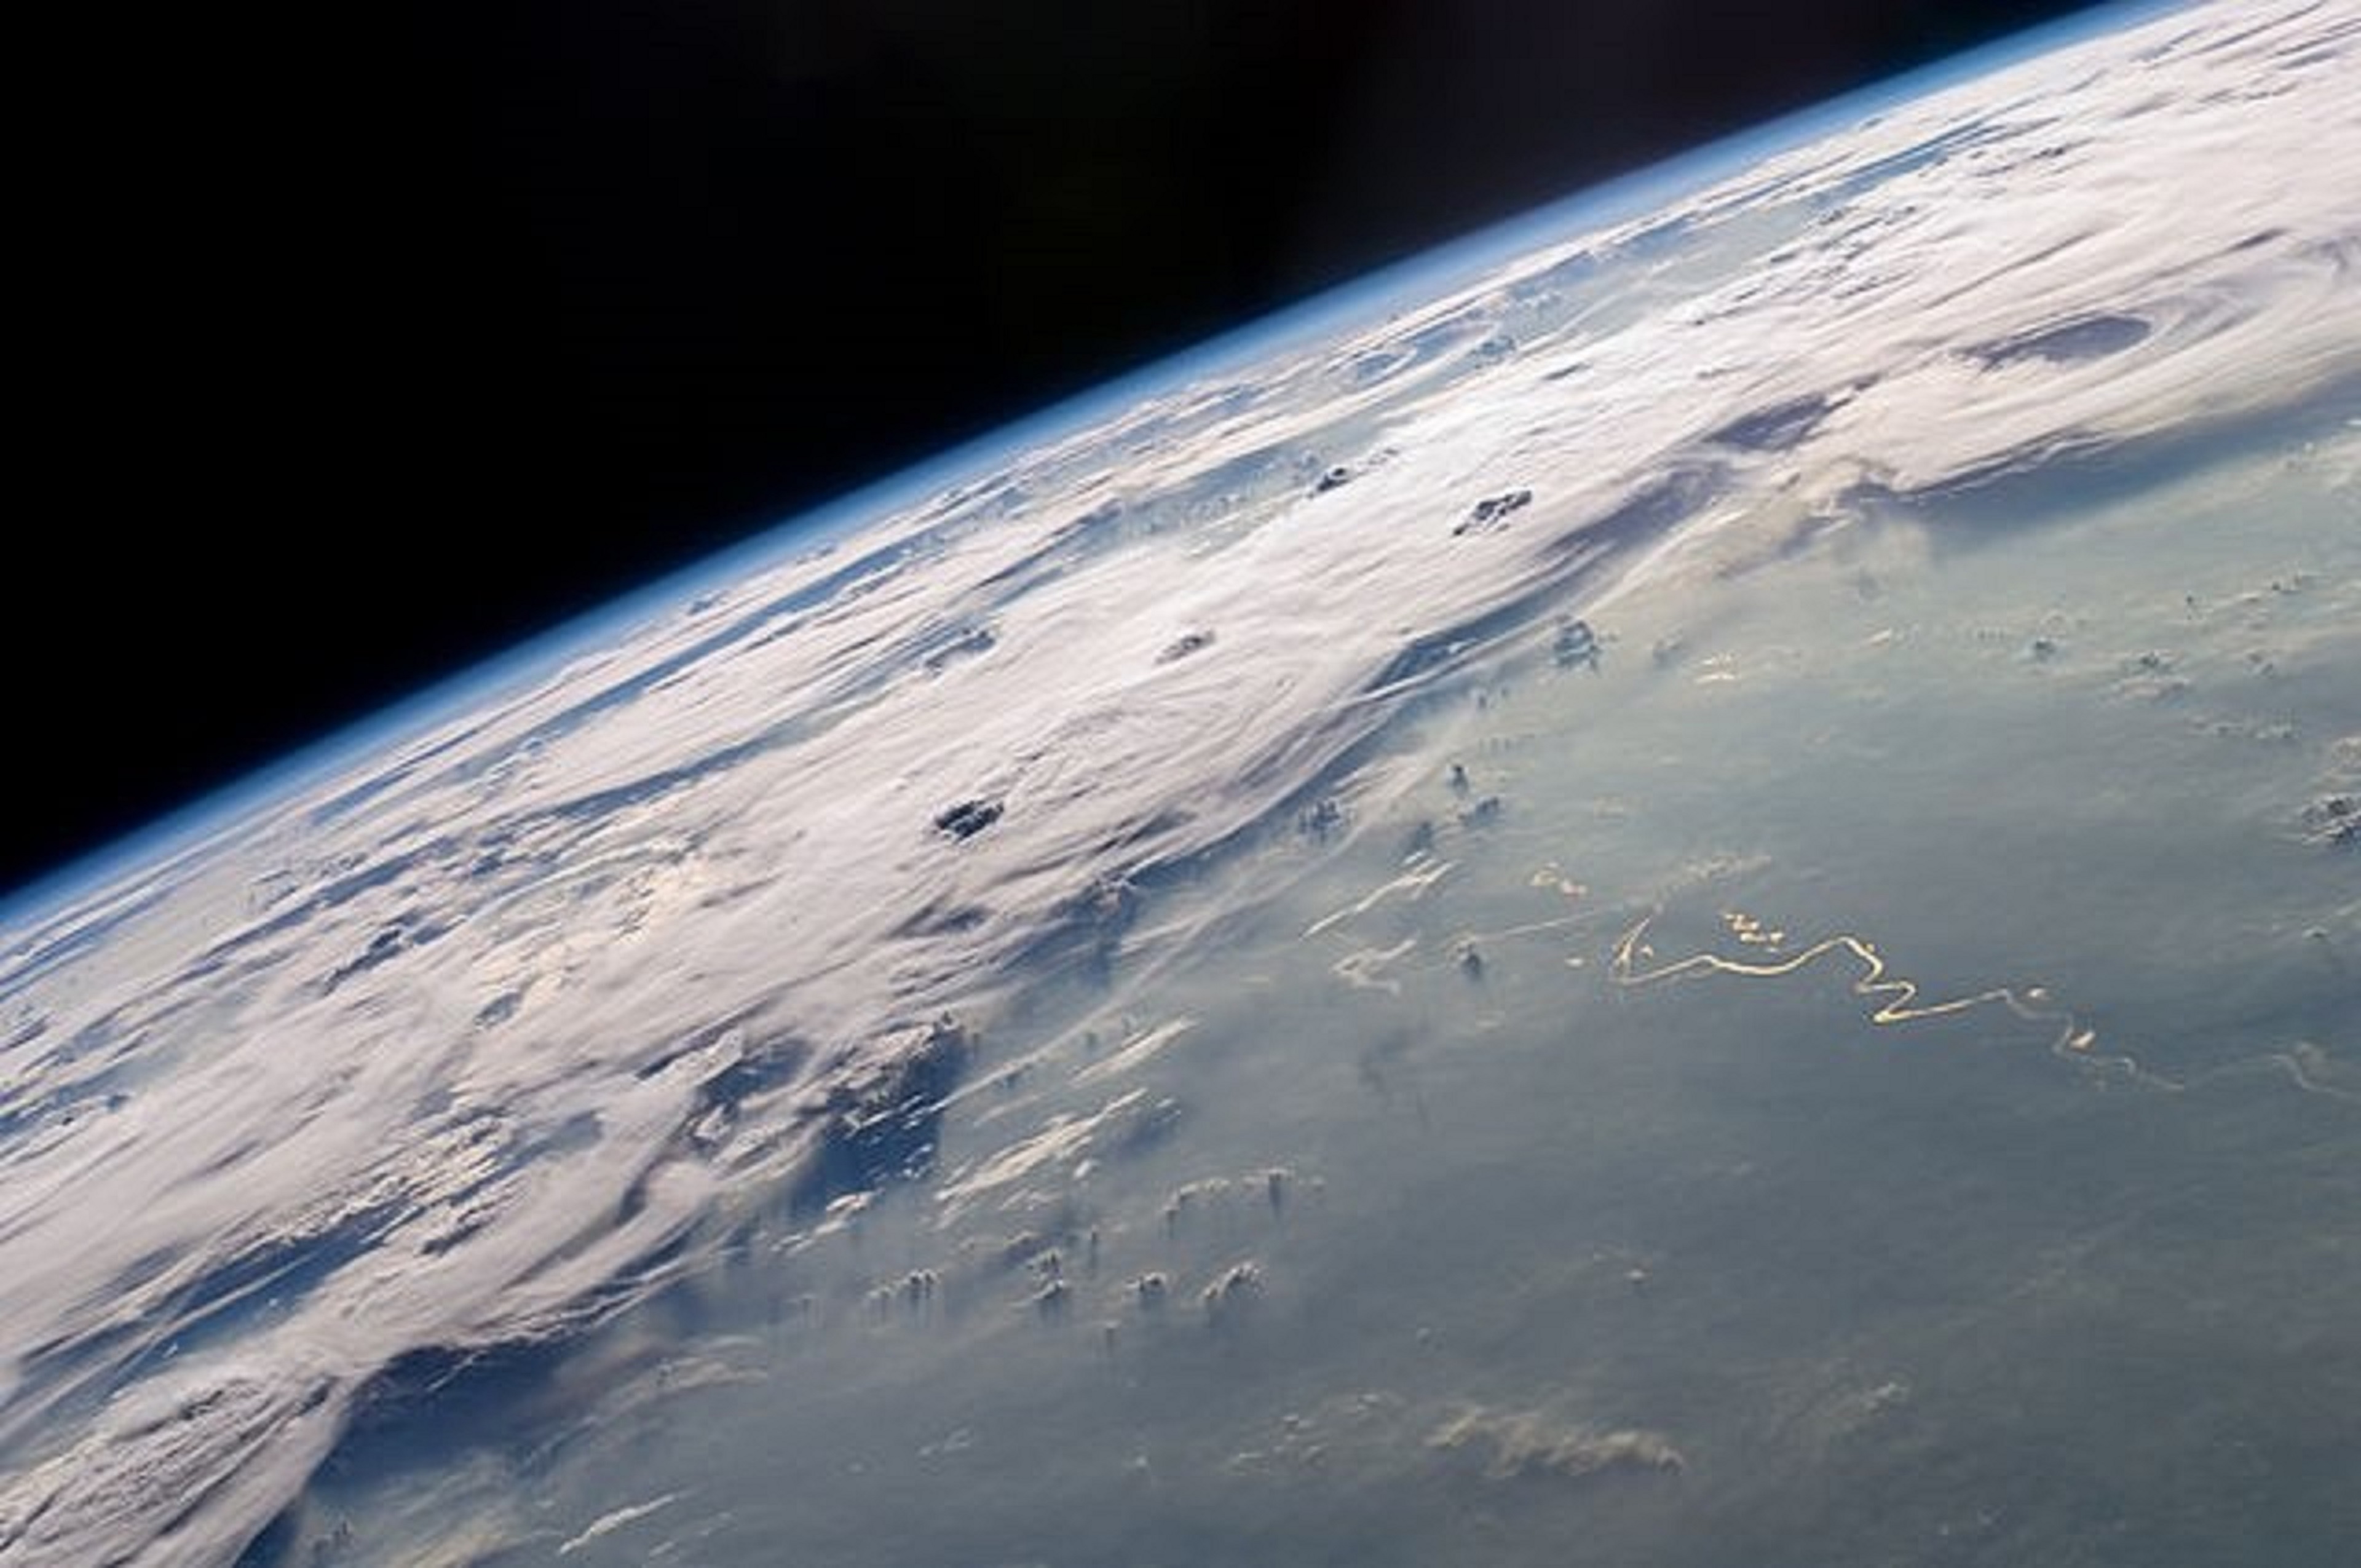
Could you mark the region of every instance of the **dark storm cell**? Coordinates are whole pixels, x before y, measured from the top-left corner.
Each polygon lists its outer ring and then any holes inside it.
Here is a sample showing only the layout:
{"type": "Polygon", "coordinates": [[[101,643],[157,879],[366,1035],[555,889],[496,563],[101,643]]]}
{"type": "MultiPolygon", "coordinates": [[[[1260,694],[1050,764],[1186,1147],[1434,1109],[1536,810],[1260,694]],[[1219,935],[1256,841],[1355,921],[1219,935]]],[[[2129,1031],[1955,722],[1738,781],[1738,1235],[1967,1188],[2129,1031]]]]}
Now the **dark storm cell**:
{"type": "Polygon", "coordinates": [[[522,992],[511,991],[501,993],[484,1003],[475,1014],[474,1023],[478,1028],[489,1028],[503,1023],[516,1013],[523,999],[522,992]]]}
{"type": "Polygon", "coordinates": [[[1584,620],[1575,619],[1561,623],[1553,642],[1553,656],[1559,668],[1569,668],[1578,664],[1587,666],[1595,672],[1598,669],[1601,654],[1599,641],[1592,628],[1584,620]]]}
{"type": "Polygon", "coordinates": [[[1170,663],[1199,652],[1212,645],[1215,640],[1213,632],[1192,630],[1182,634],[1163,649],[1158,656],[1157,663],[1160,664],[1170,663]]]}
{"type": "Polygon", "coordinates": [[[324,992],[332,992],[346,981],[377,968],[413,948],[425,946],[444,934],[447,927],[440,924],[397,921],[377,931],[360,954],[330,972],[322,984],[324,992]]]}
{"type": "Polygon", "coordinates": [[[2065,364],[2098,359],[2130,349],[2144,341],[2153,330],[2149,323],[2133,316],[2100,314],[2071,318],[2013,336],[1969,347],[1962,352],[1990,369],[2029,359],[2065,364]]]}
{"type": "Polygon", "coordinates": [[[972,798],[946,808],[933,819],[933,825],[939,830],[957,839],[970,839],[993,825],[1003,815],[1004,807],[1000,802],[972,798]]]}
{"type": "Polygon", "coordinates": [[[1472,532],[1488,531],[1532,502],[1532,493],[1529,488],[1519,488],[1477,499],[1465,519],[1452,530],[1455,536],[1464,535],[1472,532]]]}
{"type": "Polygon", "coordinates": [[[1708,433],[1706,440],[1721,445],[1759,452],[1788,450],[1805,440],[1823,422],[1835,405],[1830,398],[1814,393],[1748,412],[1708,433]]]}

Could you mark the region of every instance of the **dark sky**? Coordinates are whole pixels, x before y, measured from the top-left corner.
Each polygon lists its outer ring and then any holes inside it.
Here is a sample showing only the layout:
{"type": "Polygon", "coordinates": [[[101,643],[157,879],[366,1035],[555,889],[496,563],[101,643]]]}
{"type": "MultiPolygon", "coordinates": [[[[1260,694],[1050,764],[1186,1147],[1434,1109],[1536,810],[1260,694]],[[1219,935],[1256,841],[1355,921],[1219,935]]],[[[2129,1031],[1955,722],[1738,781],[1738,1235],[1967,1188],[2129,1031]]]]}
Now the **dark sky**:
{"type": "Polygon", "coordinates": [[[16,200],[22,378],[38,408],[20,420],[5,655],[16,696],[0,893],[323,732],[820,499],[1271,308],[1599,179],[2070,8],[2054,4],[1831,0],[424,0],[406,5],[310,7],[301,22],[190,7],[168,23],[96,11],[53,68],[69,98],[16,200]]]}

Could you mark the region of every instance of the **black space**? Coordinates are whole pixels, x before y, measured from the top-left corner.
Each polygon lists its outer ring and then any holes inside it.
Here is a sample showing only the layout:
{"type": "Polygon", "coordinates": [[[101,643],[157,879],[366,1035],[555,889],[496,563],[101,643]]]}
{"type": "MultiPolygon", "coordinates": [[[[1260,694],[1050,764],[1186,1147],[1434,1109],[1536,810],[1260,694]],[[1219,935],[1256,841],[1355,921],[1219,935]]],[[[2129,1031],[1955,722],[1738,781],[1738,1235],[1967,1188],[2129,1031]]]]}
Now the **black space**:
{"type": "Polygon", "coordinates": [[[1254,315],[1600,179],[2070,8],[2058,4],[1828,0],[488,0],[156,21],[93,11],[71,49],[19,55],[62,91],[14,200],[21,385],[5,666],[16,676],[0,891],[521,639],[840,491],[1254,315]]]}

